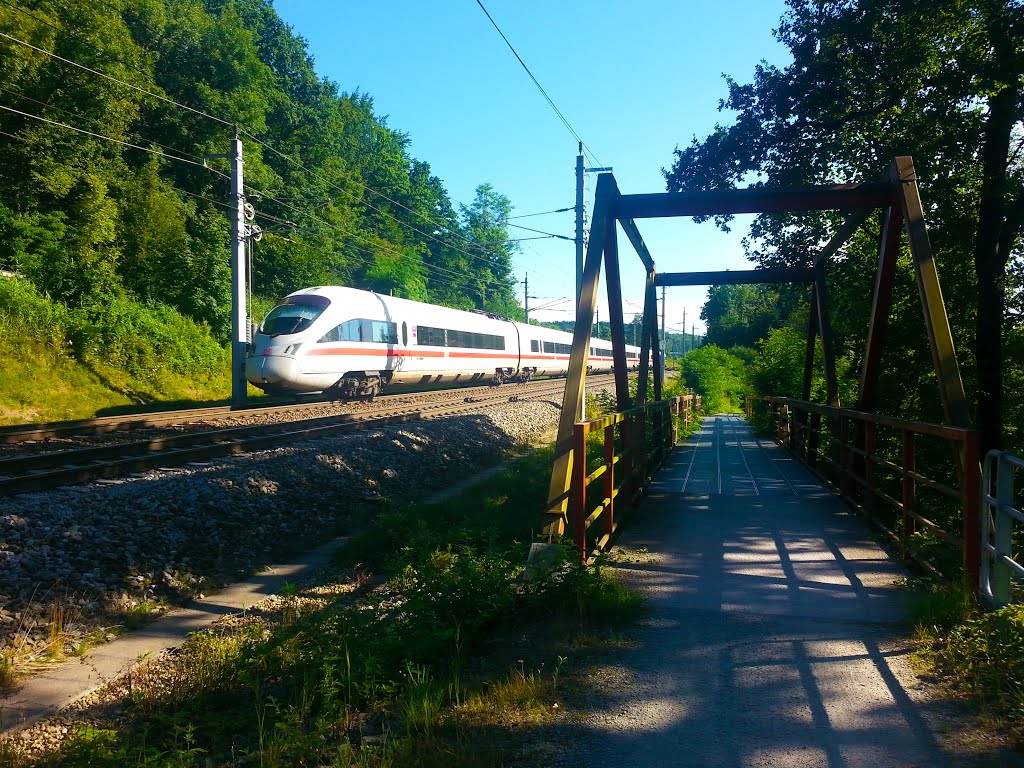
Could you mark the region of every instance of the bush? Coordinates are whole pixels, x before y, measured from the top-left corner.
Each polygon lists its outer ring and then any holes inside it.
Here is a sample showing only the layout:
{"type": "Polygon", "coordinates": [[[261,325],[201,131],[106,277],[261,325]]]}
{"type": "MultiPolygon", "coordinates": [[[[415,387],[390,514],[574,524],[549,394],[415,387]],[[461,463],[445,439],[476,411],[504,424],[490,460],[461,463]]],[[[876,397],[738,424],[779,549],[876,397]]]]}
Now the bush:
{"type": "Polygon", "coordinates": [[[0,324],[8,334],[34,338],[87,364],[114,366],[139,379],[152,382],[165,372],[186,376],[202,375],[222,368],[227,358],[227,351],[212,336],[209,328],[195,323],[168,306],[159,304],[144,305],[123,296],[110,297],[106,301],[72,309],[41,294],[30,280],[22,278],[0,278],[0,324]]]}

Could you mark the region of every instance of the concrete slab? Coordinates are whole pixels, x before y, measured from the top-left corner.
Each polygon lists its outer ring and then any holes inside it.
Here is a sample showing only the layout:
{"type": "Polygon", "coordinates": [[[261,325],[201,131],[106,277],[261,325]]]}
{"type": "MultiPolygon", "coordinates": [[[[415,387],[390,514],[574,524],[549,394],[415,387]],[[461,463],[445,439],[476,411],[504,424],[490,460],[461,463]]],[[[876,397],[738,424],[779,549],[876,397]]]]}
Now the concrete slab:
{"type": "Polygon", "coordinates": [[[605,690],[606,707],[579,727],[589,747],[583,764],[591,768],[620,765],[719,767],[940,768],[949,764],[928,724],[907,660],[904,592],[895,582],[906,574],[871,538],[864,523],[771,441],[756,439],[742,418],[721,416],[705,419],[702,431],[673,453],[619,543],[633,552],[647,550],[617,568],[624,581],[648,594],[654,613],[636,635],[640,646],[615,658],[612,678],[629,681],[605,690]]]}
{"type": "Polygon", "coordinates": [[[347,537],[334,540],[289,563],[272,566],[247,580],[230,586],[180,609],[169,612],[145,628],[121,636],[110,642],[92,649],[81,657],[66,660],[28,679],[15,690],[0,698],[0,733],[17,731],[68,706],[129,671],[141,661],[180,645],[191,633],[205,629],[222,616],[245,610],[280,592],[287,583],[298,581],[327,566],[333,555],[348,541],[347,537]]]}

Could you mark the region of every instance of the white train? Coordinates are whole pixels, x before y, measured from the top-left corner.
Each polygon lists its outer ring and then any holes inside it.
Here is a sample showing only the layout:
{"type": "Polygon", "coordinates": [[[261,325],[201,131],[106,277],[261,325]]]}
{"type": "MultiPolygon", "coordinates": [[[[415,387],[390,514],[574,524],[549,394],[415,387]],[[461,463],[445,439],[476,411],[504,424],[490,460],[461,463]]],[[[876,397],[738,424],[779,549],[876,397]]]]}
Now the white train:
{"type": "MultiPolygon", "coordinates": [[[[461,311],[344,287],[327,286],[304,289],[290,294],[267,315],[253,337],[246,365],[247,381],[269,393],[311,394],[323,392],[342,397],[373,396],[382,390],[426,386],[444,386],[486,382],[528,381],[535,376],[566,375],[572,342],[572,334],[515,322],[482,313],[461,311]]],[[[587,371],[604,373],[613,369],[612,347],[609,341],[591,340],[587,371]]],[[[639,348],[627,346],[627,364],[631,369],[639,366],[639,348]]]]}

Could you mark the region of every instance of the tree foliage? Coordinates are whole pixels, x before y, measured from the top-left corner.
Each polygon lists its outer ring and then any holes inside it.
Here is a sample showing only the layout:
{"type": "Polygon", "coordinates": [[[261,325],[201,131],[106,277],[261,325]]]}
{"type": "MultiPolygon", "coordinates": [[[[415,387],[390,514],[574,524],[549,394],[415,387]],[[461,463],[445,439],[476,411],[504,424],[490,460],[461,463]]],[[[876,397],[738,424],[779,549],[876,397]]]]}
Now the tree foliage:
{"type": "MultiPolygon", "coordinates": [[[[735,120],[678,151],[666,177],[669,190],[720,188],[752,183],[792,186],[875,180],[884,174],[895,155],[913,155],[956,341],[963,354],[968,391],[978,391],[979,420],[987,446],[998,443],[1004,378],[1003,344],[1018,331],[1019,314],[1010,313],[1021,281],[1006,269],[1017,252],[1024,215],[1024,167],[1021,163],[1024,59],[1024,6],[1017,0],[792,0],[775,34],[793,56],[787,67],[758,66],[750,83],[727,79],[728,95],[721,107],[735,113],[735,120]]],[[[833,267],[830,287],[836,296],[834,314],[839,352],[858,366],[866,330],[879,227],[874,220],[855,239],[833,267]]],[[[911,282],[901,277],[889,337],[896,347],[887,351],[890,385],[884,391],[891,410],[936,400],[920,317],[911,282]]],[[[840,216],[834,213],[758,215],[747,246],[761,265],[807,265],[837,225],[840,216]]],[[[1009,358],[1009,368],[1019,370],[1023,361],[1009,358]]]]}
{"type": "Polygon", "coordinates": [[[682,360],[682,376],[686,386],[702,397],[704,410],[709,413],[734,412],[739,410],[741,401],[749,389],[746,364],[743,358],[738,355],[714,345],[706,345],[687,354],[682,360]]]}
{"type": "Polygon", "coordinates": [[[345,284],[427,301],[514,312],[512,244],[504,228],[512,204],[490,186],[482,183],[472,204],[457,209],[428,164],[409,155],[409,138],[375,113],[372,97],[359,91],[348,93],[316,74],[305,43],[282,21],[269,0],[18,0],[0,6],[0,101],[0,183],[0,268],[24,275],[47,296],[72,308],[110,306],[120,300],[163,303],[224,335],[229,325],[229,192],[226,159],[204,161],[205,156],[226,154],[238,130],[244,145],[246,189],[264,235],[253,251],[253,289],[264,296],[276,296],[312,284],[345,284]]]}

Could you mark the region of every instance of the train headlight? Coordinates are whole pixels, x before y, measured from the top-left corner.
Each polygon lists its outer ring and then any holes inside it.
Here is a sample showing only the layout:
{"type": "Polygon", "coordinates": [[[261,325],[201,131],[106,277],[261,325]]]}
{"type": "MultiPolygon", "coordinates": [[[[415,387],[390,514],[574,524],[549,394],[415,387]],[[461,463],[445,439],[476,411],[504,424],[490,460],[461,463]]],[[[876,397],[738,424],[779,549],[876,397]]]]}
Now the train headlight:
{"type": "Polygon", "coordinates": [[[289,356],[293,356],[297,353],[301,346],[301,344],[298,343],[287,346],[283,351],[283,355],[289,356]]]}

